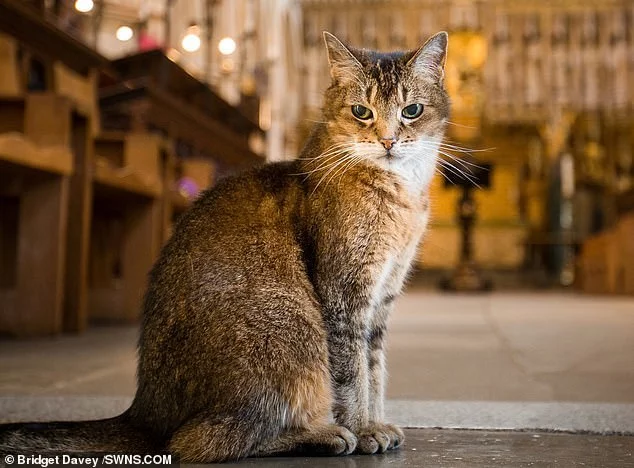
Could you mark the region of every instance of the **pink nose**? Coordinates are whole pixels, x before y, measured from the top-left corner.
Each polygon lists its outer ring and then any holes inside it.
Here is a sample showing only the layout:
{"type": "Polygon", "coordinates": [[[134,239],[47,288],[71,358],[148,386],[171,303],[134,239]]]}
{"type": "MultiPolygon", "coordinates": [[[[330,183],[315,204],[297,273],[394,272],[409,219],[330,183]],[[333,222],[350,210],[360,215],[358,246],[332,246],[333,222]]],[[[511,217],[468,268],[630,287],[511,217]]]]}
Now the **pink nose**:
{"type": "Polygon", "coordinates": [[[380,138],[380,140],[381,144],[386,148],[384,149],[390,150],[394,144],[398,140],[394,137],[388,137],[384,138],[380,138]]]}

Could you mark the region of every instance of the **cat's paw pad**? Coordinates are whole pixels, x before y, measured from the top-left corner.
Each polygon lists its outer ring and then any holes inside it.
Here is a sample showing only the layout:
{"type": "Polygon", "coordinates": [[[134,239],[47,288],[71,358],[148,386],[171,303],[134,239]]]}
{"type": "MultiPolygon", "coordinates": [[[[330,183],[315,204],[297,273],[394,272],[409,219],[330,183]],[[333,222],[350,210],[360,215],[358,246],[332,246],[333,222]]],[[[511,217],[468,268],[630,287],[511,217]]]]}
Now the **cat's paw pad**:
{"type": "Polygon", "coordinates": [[[390,449],[396,448],[401,445],[404,440],[404,436],[401,429],[391,424],[379,423],[372,423],[357,433],[357,453],[366,454],[382,453],[390,449]]]}

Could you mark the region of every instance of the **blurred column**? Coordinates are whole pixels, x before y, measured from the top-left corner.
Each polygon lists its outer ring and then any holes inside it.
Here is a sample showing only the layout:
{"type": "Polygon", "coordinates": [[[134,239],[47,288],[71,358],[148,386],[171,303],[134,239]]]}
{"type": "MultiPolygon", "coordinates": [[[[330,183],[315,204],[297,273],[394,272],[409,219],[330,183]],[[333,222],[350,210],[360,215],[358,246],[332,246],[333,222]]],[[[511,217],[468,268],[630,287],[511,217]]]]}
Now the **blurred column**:
{"type": "Polygon", "coordinates": [[[266,22],[268,29],[266,55],[266,62],[268,66],[268,94],[265,99],[269,116],[267,135],[267,155],[269,160],[273,161],[282,160],[284,156],[284,120],[283,116],[286,91],[285,86],[284,42],[283,13],[286,0],[263,0],[263,11],[266,16],[266,22]]]}

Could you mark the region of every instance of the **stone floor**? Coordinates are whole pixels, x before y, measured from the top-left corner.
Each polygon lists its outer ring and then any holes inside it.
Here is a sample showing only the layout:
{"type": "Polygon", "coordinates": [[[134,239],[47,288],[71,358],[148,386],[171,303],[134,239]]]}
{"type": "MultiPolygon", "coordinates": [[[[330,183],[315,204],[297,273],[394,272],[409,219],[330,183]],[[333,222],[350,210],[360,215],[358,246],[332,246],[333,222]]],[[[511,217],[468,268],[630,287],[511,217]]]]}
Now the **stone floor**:
{"type": "MultiPolygon", "coordinates": [[[[589,432],[634,434],[634,298],[600,298],[557,293],[498,293],[475,296],[448,296],[413,288],[399,301],[391,322],[388,359],[389,378],[387,411],[390,419],[406,427],[425,428],[410,431],[407,445],[397,453],[381,456],[310,460],[251,460],[243,463],[276,466],[453,466],[633,466],[632,456],[634,437],[558,434],[543,432],[486,432],[494,429],[589,432]],[[482,431],[458,431],[450,429],[478,429],[482,431]]],[[[134,391],[135,349],[136,329],[132,327],[94,327],[83,335],[28,341],[0,340],[0,421],[95,418],[112,415],[126,407],[134,391]]]]}
{"type": "MultiPolygon", "coordinates": [[[[501,293],[478,296],[448,296],[413,289],[398,301],[390,326],[388,361],[389,375],[388,398],[433,401],[481,401],[634,403],[634,298],[602,298],[550,293],[533,294],[501,293]]],[[[136,329],[132,327],[93,327],[83,335],[31,341],[0,340],[0,395],[133,395],[134,385],[136,329]]]]}
{"type": "Polygon", "coordinates": [[[339,468],[388,468],[392,467],[445,468],[514,467],[548,468],[557,467],[626,468],[634,466],[634,437],[620,436],[605,436],[512,432],[467,431],[420,429],[406,431],[407,442],[401,449],[380,455],[327,458],[291,458],[249,459],[236,463],[229,463],[224,466],[302,467],[339,468]]]}

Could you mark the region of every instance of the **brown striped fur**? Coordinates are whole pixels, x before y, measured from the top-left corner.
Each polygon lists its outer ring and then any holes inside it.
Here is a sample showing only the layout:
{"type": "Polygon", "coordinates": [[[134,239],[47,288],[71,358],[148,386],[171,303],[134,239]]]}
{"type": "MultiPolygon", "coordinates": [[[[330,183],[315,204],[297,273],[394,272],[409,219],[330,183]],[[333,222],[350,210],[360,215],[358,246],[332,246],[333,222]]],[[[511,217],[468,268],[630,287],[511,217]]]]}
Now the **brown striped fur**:
{"type": "Polygon", "coordinates": [[[1,426],[0,451],[105,449],[127,453],[165,449],[190,462],[214,462],[283,453],[337,454],[382,452],[403,443],[403,431],[384,421],[383,406],[385,378],[384,342],[388,315],[404,281],[428,219],[427,190],[436,165],[437,151],[450,107],[442,83],[447,34],[438,34],[416,52],[386,54],[349,48],[325,33],[333,81],[325,96],[323,122],[317,125],[298,160],[267,165],[224,180],[203,195],[183,217],[150,274],[139,342],[138,390],[131,408],[118,418],[106,421],[1,426]],[[406,120],[400,112],[412,102],[426,105],[420,118],[406,120]],[[355,103],[371,109],[374,118],[366,121],[354,117],[350,109],[355,103]]]}

